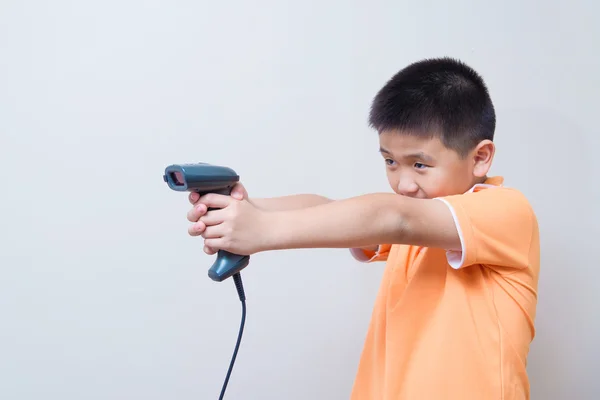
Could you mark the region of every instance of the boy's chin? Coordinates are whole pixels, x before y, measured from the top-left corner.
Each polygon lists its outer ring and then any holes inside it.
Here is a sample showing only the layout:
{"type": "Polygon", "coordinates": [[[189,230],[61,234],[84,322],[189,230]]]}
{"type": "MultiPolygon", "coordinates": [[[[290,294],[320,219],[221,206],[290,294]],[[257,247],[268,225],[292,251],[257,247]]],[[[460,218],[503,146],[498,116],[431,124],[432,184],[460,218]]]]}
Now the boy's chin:
{"type": "Polygon", "coordinates": [[[433,198],[426,195],[418,195],[420,194],[414,195],[410,195],[399,193],[395,191],[394,191],[396,194],[401,196],[410,198],[419,199],[428,199],[433,198]]]}

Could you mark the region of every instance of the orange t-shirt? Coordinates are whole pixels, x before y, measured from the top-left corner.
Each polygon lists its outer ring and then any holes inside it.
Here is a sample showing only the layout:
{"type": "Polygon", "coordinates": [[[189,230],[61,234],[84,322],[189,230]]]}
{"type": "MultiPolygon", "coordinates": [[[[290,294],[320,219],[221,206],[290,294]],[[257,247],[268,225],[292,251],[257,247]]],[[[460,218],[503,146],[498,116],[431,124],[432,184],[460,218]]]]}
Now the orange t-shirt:
{"type": "Polygon", "coordinates": [[[362,261],[387,261],[380,288],[374,308],[352,393],[351,400],[521,400],[530,398],[529,383],[526,368],[529,347],[535,333],[534,325],[540,257],[537,219],[526,198],[516,190],[502,187],[503,178],[495,177],[463,194],[438,198],[450,207],[460,234],[462,250],[458,251],[403,245],[380,245],[377,253],[364,252],[362,261]]]}

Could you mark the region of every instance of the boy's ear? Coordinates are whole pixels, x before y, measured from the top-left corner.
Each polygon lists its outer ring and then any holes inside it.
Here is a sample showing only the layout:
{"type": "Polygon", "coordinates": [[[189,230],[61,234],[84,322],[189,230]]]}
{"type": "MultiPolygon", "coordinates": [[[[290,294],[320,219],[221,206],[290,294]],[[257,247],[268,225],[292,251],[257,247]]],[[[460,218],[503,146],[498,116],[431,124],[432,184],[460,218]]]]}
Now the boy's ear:
{"type": "Polygon", "coordinates": [[[473,167],[473,171],[474,175],[481,178],[486,176],[491,167],[492,162],[495,154],[495,146],[493,142],[489,140],[482,140],[476,147],[472,152],[473,167]]]}

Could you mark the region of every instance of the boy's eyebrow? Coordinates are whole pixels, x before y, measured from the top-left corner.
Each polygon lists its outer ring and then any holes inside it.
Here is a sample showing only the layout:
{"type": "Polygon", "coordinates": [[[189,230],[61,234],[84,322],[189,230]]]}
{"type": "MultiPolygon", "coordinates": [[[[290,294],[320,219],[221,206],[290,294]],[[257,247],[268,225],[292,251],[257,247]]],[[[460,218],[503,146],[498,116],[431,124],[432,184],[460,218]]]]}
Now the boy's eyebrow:
{"type": "Polygon", "coordinates": [[[406,158],[417,159],[421,160],[422,161],[431,163],[435,161],[434,158],[428,155],[423,152],[419,152],[415,153],[409,154],[405,156],[406,158]]]}
{"type": "MultiPolygon", "coordinates": [[[[404,158],[413,159],[417,159],[421,160],[425,162],[435,162],[434,158],[428,155],[423,152],[418,152],[409,154],[403,156],[404,158]]],[[[386,149],[382,147],[380,147],[380,152],[392,155],[392,153],[386,149]]]]}

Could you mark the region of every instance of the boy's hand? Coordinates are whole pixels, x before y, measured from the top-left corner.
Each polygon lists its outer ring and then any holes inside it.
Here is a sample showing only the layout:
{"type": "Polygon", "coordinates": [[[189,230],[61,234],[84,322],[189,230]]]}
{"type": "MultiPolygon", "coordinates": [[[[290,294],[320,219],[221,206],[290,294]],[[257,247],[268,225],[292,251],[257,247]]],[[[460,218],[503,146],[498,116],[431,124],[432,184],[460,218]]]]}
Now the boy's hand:
{"type": "MultiPolygon", "coordinates": [[[[198,203],[200,196],[198,193],[192,192],[189,196],[189,201],[195,207],[188,212],[188,220],[191,222],[197,223],[202,216],[206,214],[207,210],[206,204],[198,203]]],[[[242,183],[237,183],[233,188],[231,194],[232,197],[239,200],[250,200],[247,191],[242,183]]],[[[205,225],[201,224],[196,224],[195,226],[194,237],[199,235],[205,230],[205,225]]],[[[205,245],[204,249],[205,253],[212,255],[218,251],[205,245]]]]}
{"type": "Polygon", "coordinates": [[[269,222],[267,213],[257,208],[247,200],[239,200],[233,197],[210,193],[199,198],[194,207],[188,214],[188,220],[195,223],[189,228],[188,233],[192,236],[202,236],[205,240],[205,253],[212,254],[219,250],[223,250],[242,255],[250,255],[268,248],[267,237],[269,222]],[[217,208],[206,213],[207,208],[217,208]]]}

